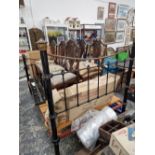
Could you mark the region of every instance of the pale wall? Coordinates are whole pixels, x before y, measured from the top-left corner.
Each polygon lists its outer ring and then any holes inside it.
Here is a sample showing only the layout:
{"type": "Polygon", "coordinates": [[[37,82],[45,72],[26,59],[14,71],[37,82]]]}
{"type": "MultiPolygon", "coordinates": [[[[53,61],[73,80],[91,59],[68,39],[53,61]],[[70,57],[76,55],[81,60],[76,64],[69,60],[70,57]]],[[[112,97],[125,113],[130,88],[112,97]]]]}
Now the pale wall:
{"type": "Polygon", "coordinates": [[[45,17],[49,17],[50,19],[57,20],[59,19],[62,23],[66,17],[77,17],[80,19],[81,23],[100,23],[100,22],[104,23],[104,20],[103,21],[98,21],[97,18],[97,7],[99,6],[103,6],[105,9],[104,15],[104,19],[106,18],[107,18],[108,12],[108,3],[111,2],[115,2],[118,4],[126,4],[130,6],[130,7],[134,7],[135,3],[135,0],[25,0],[26,6],[25,8],[20,9],[20,16],[23,16],[27,26],[30,28],[34,26],[41,28],[42,28],[42,19],[45,17]],[[31,5],[32,7],[33,20],[32,21],[31,11],[31,5]],[[34,20],[34,24],[33,22],[34,20]]]}

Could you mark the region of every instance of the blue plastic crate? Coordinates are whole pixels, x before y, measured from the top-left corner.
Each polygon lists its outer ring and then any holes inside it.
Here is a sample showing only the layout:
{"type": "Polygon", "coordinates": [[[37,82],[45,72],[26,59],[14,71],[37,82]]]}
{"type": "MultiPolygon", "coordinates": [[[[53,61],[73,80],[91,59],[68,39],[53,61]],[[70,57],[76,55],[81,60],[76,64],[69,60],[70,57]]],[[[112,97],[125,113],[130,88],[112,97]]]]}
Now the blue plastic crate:
{"type": "Polygon", "coordinates": [[[103,62],[103,65],[106,66],[102,71],[102,75],[107,74],[107,72],[114,73],[118,72],[119,70],[118,66],[117,68],[116,65],[117,59],[116,59],[113,57],[107,57],[109,58],[105,58],[103,62]],[[108,66],[109,64],[109,68],[108,66]]]}

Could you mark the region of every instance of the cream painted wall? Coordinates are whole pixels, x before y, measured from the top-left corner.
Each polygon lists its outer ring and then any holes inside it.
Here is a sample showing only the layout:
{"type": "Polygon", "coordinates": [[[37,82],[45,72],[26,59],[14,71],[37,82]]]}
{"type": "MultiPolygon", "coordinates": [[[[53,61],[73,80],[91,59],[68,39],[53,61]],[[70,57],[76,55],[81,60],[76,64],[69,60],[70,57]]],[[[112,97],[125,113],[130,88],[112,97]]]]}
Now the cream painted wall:
{"type": "Polygon", "coordinates": [[[97,8],[98,6],[102,6],[105,8],[104,15],[104,19],[107,18],[108,12],[108,3],[111,2],[115,2],[118,4],[125,4],[131,6],[129,7],[134,7],[135,3],[135,0],[25,0],[26,5],[25,8],[20,9],[20,16],[23,16],[27,26],[30,28],[34,26],[41,28],[42,28],[42,19],[46,17],[49,17],[50,19],[57,20],[59,19],[62,23],[66,17],[77,17],[80,19],[81,23],[104,23],[104,20],[100,21],[97,20],[97,8]],[[31,7],[32,9],[32,14],[34,15],[31,15],[31,7]],[[33,21],[32,19],[33,16],[33,21]]]}
{"type": "Polygon", "coordinates": [[[86,23],[105,22],[103,21],[98,21],[97,18],[97,7],[99,6],[103,6],[105,9],[104,18],[106,18],[108,13],[108,5],[109,1],[111,2],[115,2],[118,4],[126,4],[130,6],[130,7],[134,7],[135,2],[134,1],[136,0],[25,0],[26,6],[25,8],[20,9],[20,16],[23,16],[28,27],[36,26],[41,28],[42,20],[45,17],[50,17],[50,19],[58,20],[58,19],[62,22],[63,22],[65,18],[69,16],[74,17],[78,17],[81,21],[81,23],[86,23]],[[33,23],[32,17],[31,14],[31,7],[32,5],[32,10],[34,22],[34,25],[33,23]]]}

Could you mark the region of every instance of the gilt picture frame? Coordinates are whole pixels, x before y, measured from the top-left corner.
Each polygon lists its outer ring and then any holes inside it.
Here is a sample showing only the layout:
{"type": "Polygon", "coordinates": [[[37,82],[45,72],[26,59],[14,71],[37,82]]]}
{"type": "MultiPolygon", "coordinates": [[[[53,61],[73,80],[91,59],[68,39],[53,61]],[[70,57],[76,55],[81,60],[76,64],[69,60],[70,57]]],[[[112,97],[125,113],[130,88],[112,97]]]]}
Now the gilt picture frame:
{"type": "Polygon", "coordinates": [[[126,30],[126,34],[125,38],[126,36],[125,43],[127,45],[129,44],[134,41],[133,40],[135,37],[135,29],[132,27],[127,27],[126,30]]]}
{"type": "Polygon", "coordinates": [[[105,33],[105,42],[108,43],[114,43],[115,42],[115,38],[116,36],[115,31],[111,32],[113,31],[109,32],[111,31],[108,32],[107,30],[105,33]]]}
{"type": "Polygon", "coordinates": [[[116,10],[116,3],[109,2],[108,13],[108,18],[112,18],[113,20],[115,18],[116,10]]]}
{"type": "Polygon", "coordinates": [[[98,7],[97,10],[97,20],[103,20],[104,18],[104,7],[98,7]]]}
{"type": "Polygon", "coordinates": [[[105,21],[105,30],[108,31],[115,31],[116,27],[116,19],[111,19],[107,18],[105,21]]]}

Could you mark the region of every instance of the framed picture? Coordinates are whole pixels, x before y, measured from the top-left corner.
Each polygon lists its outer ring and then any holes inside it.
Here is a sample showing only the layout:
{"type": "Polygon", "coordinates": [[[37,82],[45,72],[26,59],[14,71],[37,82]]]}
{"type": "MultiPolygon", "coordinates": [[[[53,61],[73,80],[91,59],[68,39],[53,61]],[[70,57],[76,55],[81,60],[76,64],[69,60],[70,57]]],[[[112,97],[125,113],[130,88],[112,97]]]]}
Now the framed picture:
{"type": "Polygon", "coordinates": [[[135,38],[135,29],[132,29],[131,34],[130,41],[133,41],[135,38]]]}
{"type": "Polygon", "coordinates": [[[111,43],[115,42],[115,32],[105,32],[105,42],[107,43],[111,43]]]}
{"type": "Polygon", "coordinates": [[[120,5],[118,6],[117,17],[120,18],[127,18],[129,7],[128,5],[120,5]]]}
{"type": "Polygon", "coordinates": [[[129,26],[134,26],[134,22],[135,14],[135,10],[136,9],[132,8],[128,11],[127,20],[127,22],[129,26]]]}
{"type": "Polygon", "coordinates": [[[135,37],[135,29],[132,27],[127,27],[126,30],[126,35],[125,44],[127,45],[131,42],[132,42],[135,37]]]}
{"type": "Polygon", "coordinates": [[[126,27],[126,34],[125,38],[126,36],[125,43],[127,45],[130,43],[131,39],[131,34],[132,28],[130,27],[126,27]]]}
{"type": "Polygon", "coordinates": [[[126,20],[120,19],[118,19],[117,22],[117,31],[124,31],[126,26],[126,20]]]}
{"type": "Polygon", "coordinates": [[[116,10],[116,3],[109,2],[111,3],[109,3],[108,14],[108,18],[115,18],[116,10]]]}
{"type": "Polygon", "coordinates": [[[116,25],[116,20],[114,19],[108,19],[108,17],[105,21],[105,30],[108,31],[115,31],[116,25]]]}
{"type": "Polygon", "coordinates": [[[120,32],[116,32],[116,42],[123,42],[124,40],[124,33],[125,35],[124,31],[120,32]]]}
{"type": "Polygon", "coordinates": [[[101,39],[103,39],[104,41],[105,35],[105,25],[103,23],[102,26],[101,39]]]}
{"type": "Polygon", "coordinates": [[[97,20],[103,20],[104,18],[104,7],[98,7],[97,16],[97,20]]]}

